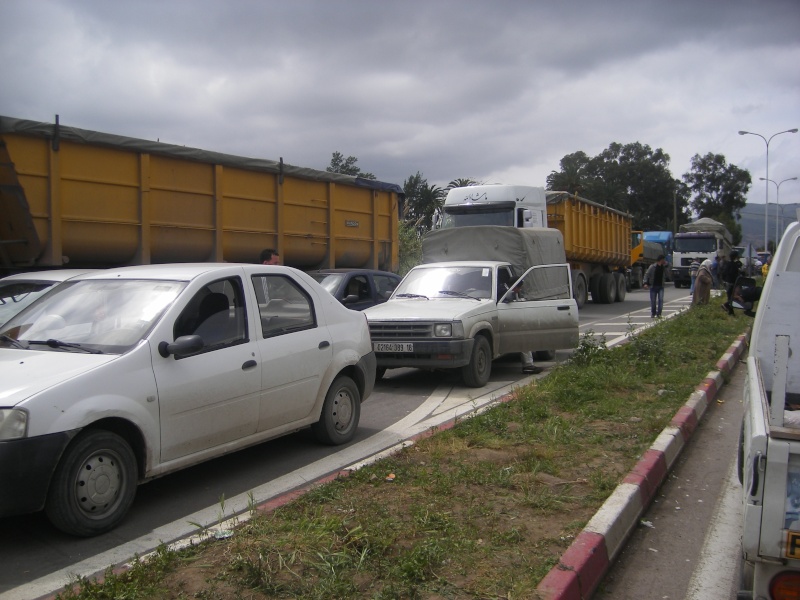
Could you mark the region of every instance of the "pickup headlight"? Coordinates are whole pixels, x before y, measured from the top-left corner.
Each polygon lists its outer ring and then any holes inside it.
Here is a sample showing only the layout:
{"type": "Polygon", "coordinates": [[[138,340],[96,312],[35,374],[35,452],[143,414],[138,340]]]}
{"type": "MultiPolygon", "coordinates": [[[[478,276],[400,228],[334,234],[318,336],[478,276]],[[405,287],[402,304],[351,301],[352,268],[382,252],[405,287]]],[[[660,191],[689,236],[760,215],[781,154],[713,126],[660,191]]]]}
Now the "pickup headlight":
{"type": "Polygon", "coordinates": [[[461,322],[456,322],[452,323],[442,323],[434,324],[433,333],[435,337],[448,337],[459,338],[463,337],[463,326],[461,322]]]}
{"type": "Polygon", "coordinates": [[[20,409],[5,408],[5,409],[0,408],[0,441],[17,439],[25,437],[27,432],[27,422],[28,416],[27,412],[20,409]]]}

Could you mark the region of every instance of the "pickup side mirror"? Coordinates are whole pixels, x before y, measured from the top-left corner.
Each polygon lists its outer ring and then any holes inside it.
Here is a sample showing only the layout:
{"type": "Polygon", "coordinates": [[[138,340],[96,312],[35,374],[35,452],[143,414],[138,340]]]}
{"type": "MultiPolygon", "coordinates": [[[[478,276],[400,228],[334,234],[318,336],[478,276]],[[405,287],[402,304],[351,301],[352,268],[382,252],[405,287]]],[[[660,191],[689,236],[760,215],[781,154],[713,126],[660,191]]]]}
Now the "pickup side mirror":
{"type": "Polygon", "coordinates": [[[160,342],[158,346],[159,353],[162,357],[166,358],[172,355],[187,355],[197,352],[203,348],[204,343],[201,337],[197,335],[188,335],[179,337],[172,343],[164,341],[160,342]]]}

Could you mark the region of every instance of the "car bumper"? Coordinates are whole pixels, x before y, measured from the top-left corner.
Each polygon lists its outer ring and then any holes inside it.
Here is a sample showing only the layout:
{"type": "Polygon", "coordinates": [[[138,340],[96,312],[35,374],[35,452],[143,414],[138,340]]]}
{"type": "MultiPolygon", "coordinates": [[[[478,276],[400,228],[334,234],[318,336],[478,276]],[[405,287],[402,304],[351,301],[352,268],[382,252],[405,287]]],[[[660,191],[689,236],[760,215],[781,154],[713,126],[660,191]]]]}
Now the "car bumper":
{"type": "Polygon", "coordinates": [[[474,339],[458,340],[412,341],[414,345],[414,352],[408,353],[376,353],[378,367],[390,368],[401,367],[428,368],[456,368],[469,364],[474,344],[474,339]]]}
{"type": "Polygon", "coordinates": [[[0,442],[0,517],[29,513],[41,510],[44,506],[52,475],[64,450],[74,435],[73,431],[54,434],[0,442]]]}
{"type": "Polygon", "coordinates": [[[374,388],[377,366],[377,360],[374,352],[370,352],[359,359],[358,368],[362,374],[363,378],[363,385],[362,402],[370,396],[374,388]]]}

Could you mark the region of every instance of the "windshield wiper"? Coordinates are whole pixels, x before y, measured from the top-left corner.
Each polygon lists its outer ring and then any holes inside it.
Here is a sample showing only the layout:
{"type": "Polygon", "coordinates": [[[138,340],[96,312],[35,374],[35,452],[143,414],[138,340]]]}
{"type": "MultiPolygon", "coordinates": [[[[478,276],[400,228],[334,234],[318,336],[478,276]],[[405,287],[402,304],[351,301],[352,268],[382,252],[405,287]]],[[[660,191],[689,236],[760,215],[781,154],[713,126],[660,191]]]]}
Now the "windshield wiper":
{"type": "Polygon", "coordinates": [[[37,340],[28,341],[29,344],[44,345],[53,348],[67,348],[80,350],[86,353],[97,354],[104,354],[104,352],[98,349],[89,348],[77,343],[66,342],[55,339],[49,339],[45,341],[37,340]]]}
{"type": "Polygon", "coordinates": [[[427,296],[419,294],[409,293],[400,293],[395,295],[397,297],[416,298],[420,298],[429,299],[427,296]]]}
{"type": "Polygon", "coordinates": [[[20,341],[5,334],[0,334],[0,341],[3,341],[9,343],[13,346],[17,348],[24,349],[28,349],[28,347],[20,341]]]}
{"type": "Polygon", "coordinates": [[[444,295],[448,295],[466,298],[472,299],[480,302],[480,299],[463,292],[452,290],[441,290],[437,293],[444,295]]]}

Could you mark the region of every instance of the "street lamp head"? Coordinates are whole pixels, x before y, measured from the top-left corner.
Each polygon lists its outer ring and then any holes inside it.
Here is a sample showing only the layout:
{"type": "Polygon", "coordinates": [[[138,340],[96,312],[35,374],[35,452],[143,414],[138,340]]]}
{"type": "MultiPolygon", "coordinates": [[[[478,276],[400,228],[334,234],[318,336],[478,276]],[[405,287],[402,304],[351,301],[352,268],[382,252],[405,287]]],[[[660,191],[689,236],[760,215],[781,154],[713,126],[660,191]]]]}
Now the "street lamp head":
{"type": "Polygon", "coordinates": [[[744,135],[749,133],[751,132],[741,130],[737,132],[739,133],[737,134],[741,135],[744,135]]]}
{"type": "Polygon", "coordinates": [[[798,128],[794,128],[787,131],[791,133],[796,133],[798,132],[798,128]]]}

